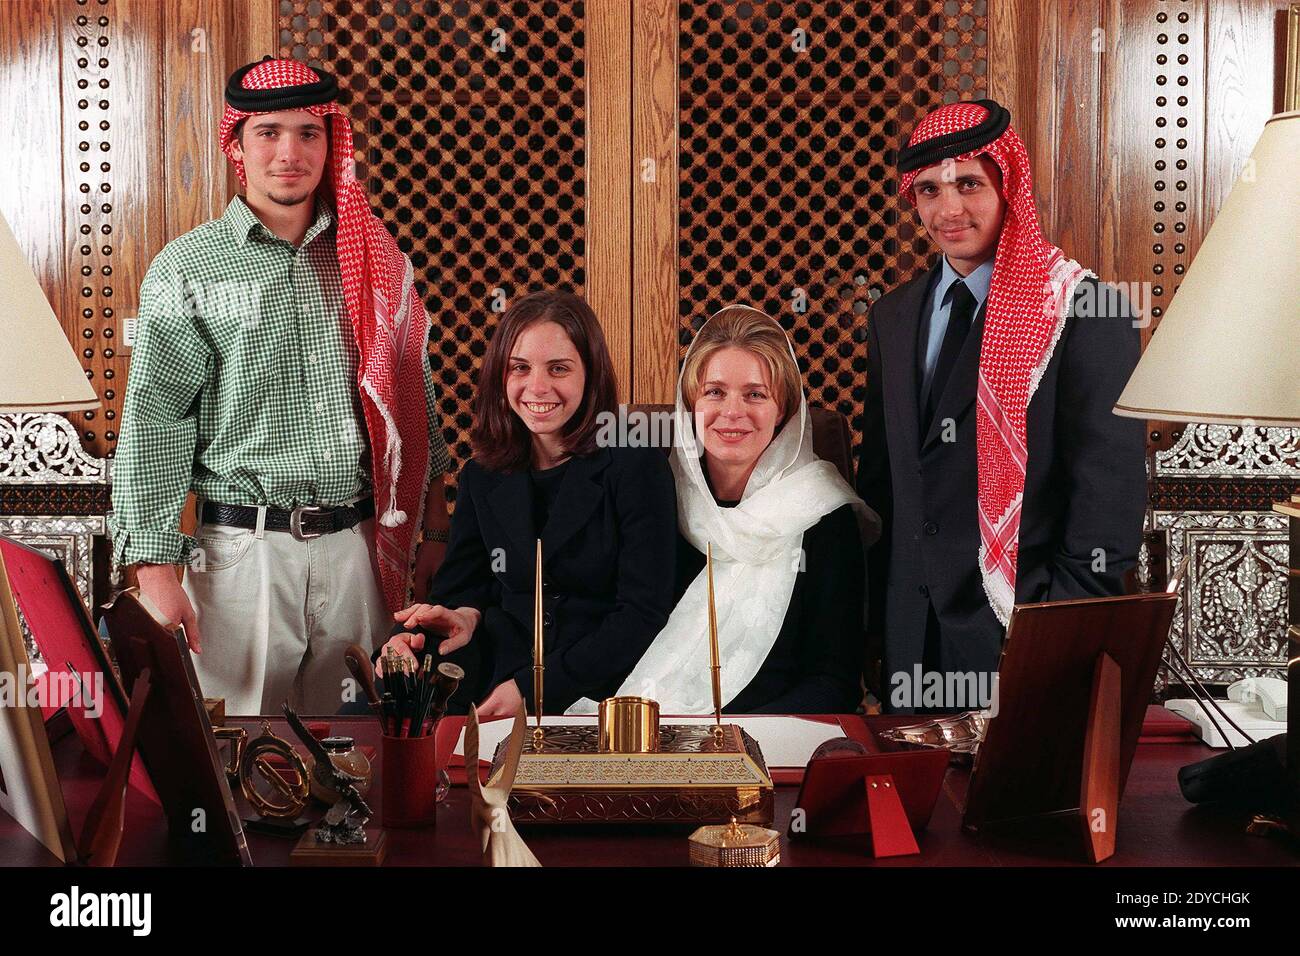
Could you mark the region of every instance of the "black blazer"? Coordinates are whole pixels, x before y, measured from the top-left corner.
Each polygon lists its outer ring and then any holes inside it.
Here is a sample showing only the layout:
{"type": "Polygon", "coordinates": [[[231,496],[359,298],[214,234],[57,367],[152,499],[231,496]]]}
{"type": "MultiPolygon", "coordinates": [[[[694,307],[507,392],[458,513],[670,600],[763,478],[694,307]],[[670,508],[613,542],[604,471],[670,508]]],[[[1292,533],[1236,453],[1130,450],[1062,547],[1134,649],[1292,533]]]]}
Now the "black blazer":
{"type": "MultiPolygon", "coordinates": [[[[1005,630],[988,604],[979,572],[975,398],[984,316],[981,307],[946,386],[927,435],[919,435],[918,341],[927,292],[940,271],[938,261],[932,269],[879,299],[868,322],[868,381],[857,489],[864,501],[881,515],[885,534],[868,554],[869,630],[875,650],[883,652],[882,689],[888,694],[891,674],[908,673],[922,662],[928,612],[931,605],[939,625],[941,669],[945,671],[992,672],[997,666],[1005,630]],[[942,421],[956,421],[955,441],[943,442],[942,421]]],[[[1089,312],[1107,312],[1101,284],[1091,278],[1077,289],[1062,335],[1027,412],[1028,462],[1020,527],[1016,603],[1121,594],[1123,573],[1136,563],[1146,501],[1144,422],[1115,416],[1111,410],[1139,359],[1140,339],[1127,303],[1116,294],[1114,314],[1073,315],[1082,303],[1103,305],[1089,312]],[[1104,550],[1104,570],[1093,570],[1098,548],[1104,550]]]]}
{"type": "Polygon", "coordinates": [[[527,472],[492,473],[471,460],[461,469],[446,556],[433,578],[428,602],[452,607],[475,606],[484,616],[471,641],[469,660],[482,673],[471,696],[478,700],[504,681],[514,678],[531,711],[535,540],[543,538],[544,634],[545,649],[544,712],[560,713],[581,696],[599,700],[614,693],[666,622],[673,604],[677,496],[668,462],[660,449],[611,448],[571,459],[544,529],[534,528],[532,484],[527,472]]]}

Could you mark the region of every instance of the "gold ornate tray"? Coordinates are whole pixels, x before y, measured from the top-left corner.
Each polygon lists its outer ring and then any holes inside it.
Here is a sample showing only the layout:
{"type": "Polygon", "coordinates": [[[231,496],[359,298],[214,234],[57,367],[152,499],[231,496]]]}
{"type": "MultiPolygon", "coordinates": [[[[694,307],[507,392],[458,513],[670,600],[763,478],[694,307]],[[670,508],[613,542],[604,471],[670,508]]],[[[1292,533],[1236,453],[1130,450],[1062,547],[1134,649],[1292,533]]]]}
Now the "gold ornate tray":
{"type": "MultiPolygon", "coordinates": [[[[726,823],[734,817],[740,823],[771,824],[774,814],[774,786],[758,744],[737,725],[723,725],[721,737],[715,736],[714,725],[661,725],[658,753],[599,753],[598,728],[594,725],[543,727],[544,737],[540,751],[526,741],[509,801],[509,812],[514,823],[657,823],[690,824],[726,823]]],[[[497,775],[506,754],[504,741],[495,752],[490,775],[497,775]]]]}

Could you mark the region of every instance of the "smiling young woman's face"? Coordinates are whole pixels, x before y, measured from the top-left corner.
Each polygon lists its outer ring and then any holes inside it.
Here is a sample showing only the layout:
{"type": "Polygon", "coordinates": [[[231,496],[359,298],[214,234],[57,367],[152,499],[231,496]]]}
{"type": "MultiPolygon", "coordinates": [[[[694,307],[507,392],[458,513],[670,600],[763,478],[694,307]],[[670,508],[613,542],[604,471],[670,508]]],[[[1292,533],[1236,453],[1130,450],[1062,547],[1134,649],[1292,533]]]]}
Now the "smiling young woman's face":
{"type": "Polygon", "coordinates": [[[710,357],[703,371],[694,409],[695,428],[704,448],[706,464],[717,463],[729,469],[747,468],[753,466],[773,439],[780,415],[780,409],[774,395],[770,371],[757,354],[741,348],[727,346],[710,357]]]}
{"type": "Polygon", "coordinates": [[[558,441],[561,431],[581,405],[586,381],[585,369],[575,346],[559,324],[547,321],[534,323],[519,334],[509,356],[506,374],[506,396],[510,407],[535,437],[558,441]]]}

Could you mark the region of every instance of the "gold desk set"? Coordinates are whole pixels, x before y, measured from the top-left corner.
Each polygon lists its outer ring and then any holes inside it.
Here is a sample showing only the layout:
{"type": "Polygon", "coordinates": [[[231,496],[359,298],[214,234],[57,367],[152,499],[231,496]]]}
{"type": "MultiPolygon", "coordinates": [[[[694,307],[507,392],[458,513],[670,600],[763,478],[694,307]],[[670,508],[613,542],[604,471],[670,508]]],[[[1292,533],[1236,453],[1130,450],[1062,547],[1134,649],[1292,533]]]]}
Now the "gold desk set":
{"type": "MultiPolygon", "coordinates": [[[[533,669],[535,725],[530,744],[524,746],[508,805],[511,818],[518,823],[722,824],[734,820],[742,824],[771,824],[774,814],[774,785],[757,742],[736,725],[721,721],[721,671],[714,600],[711,545],[707,551],[708,623],[714,715],[714,725],[659,725],[659,703],[643,697],[614,697],[601,701],[595,725],[542,726],[544,664],[542,590],[542,541],[536,547],[533,669]]],[[[505,742],[495,752],[489,779],[495,778],[505,764],[505,742]]]]}

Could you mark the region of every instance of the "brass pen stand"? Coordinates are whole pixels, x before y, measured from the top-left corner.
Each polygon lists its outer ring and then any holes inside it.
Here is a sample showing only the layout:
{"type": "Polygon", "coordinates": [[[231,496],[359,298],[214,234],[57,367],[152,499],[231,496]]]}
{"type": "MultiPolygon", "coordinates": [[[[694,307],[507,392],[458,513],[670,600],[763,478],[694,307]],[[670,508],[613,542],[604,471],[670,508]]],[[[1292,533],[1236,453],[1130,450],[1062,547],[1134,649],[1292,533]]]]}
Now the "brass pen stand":
{"type": "MultiPolygon", "coordinates": [[[[659,703],[643,697],[612,697],[601,702],[596,725],[542,726],[544,673],[543,586],[543,549],[541,540],[536,542],[533,669],[535,725],[531,741],[524,746],[507,806],[514,823],[714,824],[727,822],[769,824],[774,819],[774,785],[757,742],[737,726],[721,723],[721,671],[714,600],[711,544],[707,552],[710,657],[715,722],[711,725],[659,725],[659,703]]],[[[501,742],[494,755],[489,779],[495,779],[506,763],[507,742],[501,742]]]]}
{"type": "MultiPolygon", "coordinates": [[[[774,786],[757,742],[736,725],[658,725],[658,703],[640,698],[611,698],[601,703],[602,716],[596,725],[545,726],[524,747],[508,806],[514,823],[554,823],[701,824],[736,822],[766,825],[774,820],[774,786]],[[626,720],[629,712],[639,715],[630,719],[646,730],[636,750],[626,749],[628,738],[606,733],[607,721],[626,720]],[[643,718],[653,708],[653,722],[643,718]]],[[[504,743],[497,748],[490,773],[495,777],[505,757],[504,743]]]]}

